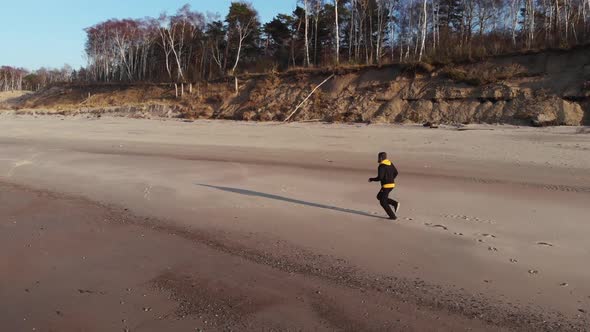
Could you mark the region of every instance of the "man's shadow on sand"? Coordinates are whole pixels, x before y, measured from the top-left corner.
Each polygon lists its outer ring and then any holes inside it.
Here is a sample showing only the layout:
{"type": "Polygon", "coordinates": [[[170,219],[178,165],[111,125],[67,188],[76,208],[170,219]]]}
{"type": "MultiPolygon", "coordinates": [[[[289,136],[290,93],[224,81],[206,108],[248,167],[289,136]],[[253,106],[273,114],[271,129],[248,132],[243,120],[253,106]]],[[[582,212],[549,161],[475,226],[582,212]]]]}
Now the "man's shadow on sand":
{"type": "Polygon", "coordinates": [[[218,186],[197,183],[196,185],[200,186],[238,194],[248,196],[259,197],[296,204],[324,209],[346,213],[369,217],[383,219],[387,218],[377,216],[363,211],[348,209],[332,206],[311,202],[295,199],[277,195],[260,192],[249,190],[237,188],[218,186]]]}

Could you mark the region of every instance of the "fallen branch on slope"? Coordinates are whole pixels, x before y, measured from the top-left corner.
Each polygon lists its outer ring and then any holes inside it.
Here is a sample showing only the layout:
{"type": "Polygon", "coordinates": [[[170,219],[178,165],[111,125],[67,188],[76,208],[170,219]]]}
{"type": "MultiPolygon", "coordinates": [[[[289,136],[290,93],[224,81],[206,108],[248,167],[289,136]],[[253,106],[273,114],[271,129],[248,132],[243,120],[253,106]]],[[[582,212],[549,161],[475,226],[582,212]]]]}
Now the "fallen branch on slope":
{"type": "Polygon", "coordinates": [[[310,94],[298,105],[295,109],[284,121],[284,122],[288,122],[297,112],[303,105],[315,92],[318,89],[324,84],[336,75],[334,74],[331,75],[312,90],[310,94]]]}

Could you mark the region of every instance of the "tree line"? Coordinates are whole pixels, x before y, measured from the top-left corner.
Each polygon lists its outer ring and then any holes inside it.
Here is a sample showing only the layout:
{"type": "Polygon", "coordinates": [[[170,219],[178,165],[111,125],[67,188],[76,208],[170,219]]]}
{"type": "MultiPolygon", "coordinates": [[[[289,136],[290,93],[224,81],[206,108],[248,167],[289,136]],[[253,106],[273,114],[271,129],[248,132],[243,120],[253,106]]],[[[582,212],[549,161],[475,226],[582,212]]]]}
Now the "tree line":
{"type": "Polygon", "coordinates": [[[5,91],[26,90],[35,91],[54,83],[70,82],[80,80],[77,76],[78,72],[74,70],[68,65],[64,65],[61,69],[55,69],[41,68],[31,72],[27,69],[8,66],[4,66],[0,67],[0,91],[5,91]]]}
{"type": "MultiPolygon", "coordinates": [[[[232,2],[226,16],[205,14],[186,5],[174,13],[139,19],[111,19],[85,29],[87,37],[85,52],[88,59],[87,66],[69,74],[45,73],[36,78],[38,86],[58,77],[62,79],[95,82],[191,82],[214,79],[246,72],[280,71],[296,67],[318,67],[349,64],[366,65],[423,61],[442,63],[521,51],[554,48],[566,48],[590,42],[590,0],[297,0],[297,8],[291,13],[279,14],[264,24],[252,4],[241,1],[232,2]]],[[[0,76],[13,85],[12,76],[0,76]]]]}
{"type": "Polygon", "coordinates": [[[441,62],[525,50],[572,46],[590,41],[590,0],[299,0],[297,8],[291,13],[277,15],[269,22],[262,24],[255,8],[247,2],[233,2],[224,18],[204,14],[186,5],[172,15],[161,14],[158,18],[109,20],[86,29],[88,37],[86,49],[89,60],[88,72],[90,79],[98,81],[185,81],[206,80],[243,71],[258,72],[272,69],[283,70],[292,67],[326,66],[343,63],[358,64],[377,64],[398,62],[429,61],[441,62]]]}

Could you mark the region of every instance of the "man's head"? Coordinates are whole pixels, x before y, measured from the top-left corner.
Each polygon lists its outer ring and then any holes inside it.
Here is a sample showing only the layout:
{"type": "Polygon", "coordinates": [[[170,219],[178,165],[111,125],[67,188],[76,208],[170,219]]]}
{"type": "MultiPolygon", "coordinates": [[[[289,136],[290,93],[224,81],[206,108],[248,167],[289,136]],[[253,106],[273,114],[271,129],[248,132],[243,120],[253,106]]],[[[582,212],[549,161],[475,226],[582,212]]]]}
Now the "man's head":
{"type": "Polygon", "coordinates": [[[380,152],[378,155],[378,162],[380,163],[388,158],[386,152],[380,152]]]}

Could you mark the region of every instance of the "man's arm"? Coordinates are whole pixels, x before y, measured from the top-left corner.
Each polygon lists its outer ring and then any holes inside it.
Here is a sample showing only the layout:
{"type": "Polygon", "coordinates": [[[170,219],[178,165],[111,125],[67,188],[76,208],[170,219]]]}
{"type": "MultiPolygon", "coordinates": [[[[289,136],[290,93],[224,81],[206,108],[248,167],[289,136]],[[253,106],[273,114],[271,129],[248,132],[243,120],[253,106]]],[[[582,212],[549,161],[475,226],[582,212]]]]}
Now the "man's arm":
{"type": "Polygon", "coordinates": [[[370,178],[369,181],[370,182],[376,182],[381,181],[384,175],[383,172],[383,167],[380,165],[378,168],[378,176],[374,178],[370,178]]]}

